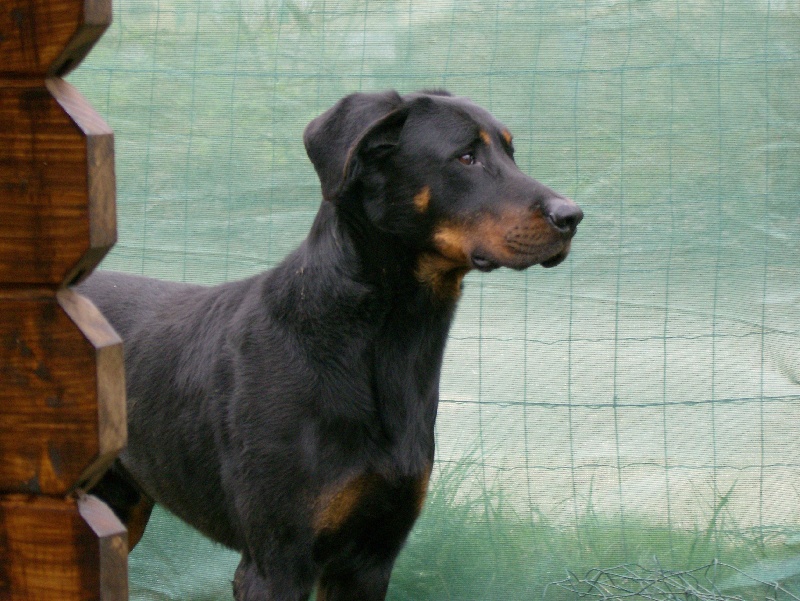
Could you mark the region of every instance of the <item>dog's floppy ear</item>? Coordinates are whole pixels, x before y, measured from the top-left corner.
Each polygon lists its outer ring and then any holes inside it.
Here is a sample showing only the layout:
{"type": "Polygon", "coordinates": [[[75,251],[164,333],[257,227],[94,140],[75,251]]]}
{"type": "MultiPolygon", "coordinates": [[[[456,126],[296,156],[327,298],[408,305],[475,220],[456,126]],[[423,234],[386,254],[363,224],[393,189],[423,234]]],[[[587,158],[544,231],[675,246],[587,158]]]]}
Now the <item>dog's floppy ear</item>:
{"type": "Polygon", "coordinates": [[[397,138],[408,113],[407,109],[402,108],[403,100],[397,92],[390,91],[379,93],[358,93],[347,96],[330,109],[309,123],[304,133],[304,142],[307,153],[321,181],[323,197],[333,202],[349,181],[358,175],[360,158],[372,154],[377,154],[397,143],[397,138]]]}

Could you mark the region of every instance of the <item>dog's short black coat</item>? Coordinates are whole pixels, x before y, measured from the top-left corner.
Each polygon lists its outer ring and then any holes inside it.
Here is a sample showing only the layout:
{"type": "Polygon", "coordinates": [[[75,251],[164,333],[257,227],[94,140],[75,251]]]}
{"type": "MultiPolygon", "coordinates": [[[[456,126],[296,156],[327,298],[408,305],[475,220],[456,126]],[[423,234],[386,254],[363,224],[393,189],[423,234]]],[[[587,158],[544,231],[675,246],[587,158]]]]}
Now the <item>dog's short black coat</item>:
{"type": "Polygon", "coordinates": [[[565,258],[582,213],[576,204],[520,172],[513,160],[512,136],[494,117],[471,102],[439,91],[404,95],[388,92],[350,95],[308,125],[303,141],[321,181],[324,200],[306,240],[276,268],[251,278],[210,288],[105,272],[93,275],[78,289],[96,303],[125,340],[130,443],[115,466],[95,489],[134,530],[142,528],[153,499],[211,538],[243,554],[234,578],[234,596],[241,601],[306,599],[316,584],[318,600],[379,600],[385,597],[392,565],[421,508],[432,466],[439,379],[445,343],[464,274],[474,268],[485,271],[504,266],[521,269],[537,264],[553,266],[565,258]]]}

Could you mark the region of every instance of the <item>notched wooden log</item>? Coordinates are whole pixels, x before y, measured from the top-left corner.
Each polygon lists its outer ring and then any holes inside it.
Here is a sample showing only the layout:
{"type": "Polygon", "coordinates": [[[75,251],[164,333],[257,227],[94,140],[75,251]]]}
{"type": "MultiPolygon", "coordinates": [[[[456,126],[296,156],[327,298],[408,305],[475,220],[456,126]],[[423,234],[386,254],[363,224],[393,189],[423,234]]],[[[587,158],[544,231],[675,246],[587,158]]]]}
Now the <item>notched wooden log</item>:
{"type": "Polygon", "coordinates": [[[46,80],[46,87],[32,87],[24,81],[0,81],[0,194],[3,198],[0,213],[0,285],[53,286],[76,283],[93,270],[116,241],[116,216],[113,135],[110,128],[73,86],[57,78],[46,80]]]}
{"type": "Polygon", "coordinates": [[[0,12],[0,55],[3,59],[0,69],[0,77],[40,76],[53,75],[62,76],[77,67],[111,23],[111,0],[4,0],[0,12]]]}
{"type": "Polygon", "coordinates": [[[127,533],[117,518],[99,499],[81,493],[100,477],[126,441],[126,424],[123,362],[121,340],[91,302],[65,287],[84,278],[100,261],[116,240],[113,137],[111,130],[76,90],[59,78],[77,66],[111,23],[111,0],[2,0],[0,7],[0,273],[0,598],[4,601],[127,600],[127,533]]]}
{"type": "Polygon", "coordinates": [[[126,601],[128,592],[127,579],[127,532],[122,524],[108,507],[97,498],[85,495],[78,499],[41,497],[26,495],[8,495],[0,498],[0,598],[9,601],[26,601],[33,599],[44,601],[65,601],[93,599],[104,601],[126,601]]]}
{"type": "Polygon", "coordinates": [[[64,495],[77,487],[88,488],[100,477],[126,442],[126,420],[123,358],[121,340],[90,301],[71,290],[63,289],[55,298],[44,293],[0,292],[0,382],[0,456],[0,492],[27,492],[37,494],[64,495]]]}

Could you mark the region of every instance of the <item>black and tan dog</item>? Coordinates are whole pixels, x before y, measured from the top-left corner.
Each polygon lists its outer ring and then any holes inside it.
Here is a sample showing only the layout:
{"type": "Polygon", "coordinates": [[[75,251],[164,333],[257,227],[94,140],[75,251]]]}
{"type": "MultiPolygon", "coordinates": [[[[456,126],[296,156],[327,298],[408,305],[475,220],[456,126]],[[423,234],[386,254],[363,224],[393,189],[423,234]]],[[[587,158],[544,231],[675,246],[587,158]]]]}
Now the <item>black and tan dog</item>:
{"type": "Polygon", "coordinates": [[[210,288],[102,272],[91,276],[79,289],[97,304],[125,340],[130,442],[117,465],[95,489],[135,531],[144,525],[153,499],[212,539],[243,553],[234,580],[234,596],[241,601],[305,600],[316,584],[318,600],[379,600],[385,597],[392,565],[422,507],[434,455],[434,425],[443,352],[464,275],[472,269],[551,267],[565,259],[582,214],[575,203],[522,173],[514,163],[511,133],[486,111],[467,100],[439,92],[401,95],[390,92],[350,95],[308,125],[303,140],[321,181],[324,199],[306,241],[275,268],[249,279],[210,288]]]}

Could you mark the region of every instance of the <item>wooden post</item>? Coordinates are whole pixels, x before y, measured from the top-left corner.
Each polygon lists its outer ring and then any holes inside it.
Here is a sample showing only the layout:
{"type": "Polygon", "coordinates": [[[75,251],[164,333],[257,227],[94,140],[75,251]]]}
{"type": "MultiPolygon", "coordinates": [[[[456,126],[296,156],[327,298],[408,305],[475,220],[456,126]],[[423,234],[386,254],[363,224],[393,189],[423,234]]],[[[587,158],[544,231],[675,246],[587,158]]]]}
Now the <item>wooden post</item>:
{"type": "Polygon", "coordinates": [[[0,601],[127,600],[127,535],[121,523],[101,501],[83,493],[101,476],[126,441],[123,359],[120,339],[92,303],[67,287],[90,274],[116,240],[113,133],[81,95],[61,77],[81,61],[111,22],[111,0],[4,0],[0,12],[0,229],[0,601]]]}

